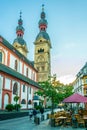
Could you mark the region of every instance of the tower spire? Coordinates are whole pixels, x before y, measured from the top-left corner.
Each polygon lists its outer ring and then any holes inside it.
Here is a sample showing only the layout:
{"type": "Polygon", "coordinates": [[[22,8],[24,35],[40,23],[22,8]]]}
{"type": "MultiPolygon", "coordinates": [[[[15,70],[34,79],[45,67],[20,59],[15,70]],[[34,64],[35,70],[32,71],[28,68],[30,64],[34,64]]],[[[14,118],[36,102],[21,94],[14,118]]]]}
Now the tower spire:
{"type": "Polygon", "coordinates": [[[40,18],[38,25],[39,24],[40,31],[46,31],[47,25],[47,20],[45,18],[44,5],[43,3],[42,6],[42,11],[40,15],[41,20],[40,18]]]}
{"type": "Polygon", "coordinates": [[[44,10],[44,4],[42,4],[42,13],[44,10]]]}
{"type": "Polygon", "coordinates": [[[13,45],[17,50],[25,56],[27,57],[28,50],[27,45],[24,39],[23,38],[24,32],[23,23],[22,16],[22,12],[20,11],[18,22],[18,27],[17,25],[16,30],[17,38],[14,40],[13,45]]]}
{"type": "Polygon", "coordinates": [[[23,37],[24,31],[24,29],[22,25],[23,25],[22,14],[21,10],[20,12],[20,19],[18,21],[18,26],[16,27],[16,31],[17,37],[23,37]]]}

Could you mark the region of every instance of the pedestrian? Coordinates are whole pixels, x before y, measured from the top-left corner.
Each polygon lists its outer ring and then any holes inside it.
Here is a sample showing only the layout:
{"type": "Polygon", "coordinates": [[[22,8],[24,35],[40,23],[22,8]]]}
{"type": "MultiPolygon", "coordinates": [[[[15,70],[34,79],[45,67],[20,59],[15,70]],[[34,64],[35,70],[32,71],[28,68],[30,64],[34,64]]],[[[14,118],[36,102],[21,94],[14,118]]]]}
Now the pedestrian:
{"type": "Polygon", "coordinates": [[[40,109],[41,117],[41,121],[45,120],[44,119],[44,114],[43,116],[44,110],[44,108],[42,106],[40,109]]]}
{"type": "Polygon", "coordinates": [[[29,115],[30,121],[32,118],[33,114],[33,110],[31,109],[29,109],[29,115]]]}
{"type": "Polygon", "coordinates": [[[44,108],[42,106],[40,109],[41,114],[45,113],[44,112],[44,108]]]}
{"type": "Polygon", "coordinates": [[[33,111],[34,121],[35,122],[36,117],[37,113],[36,109],[34,107],[33,111]]]}

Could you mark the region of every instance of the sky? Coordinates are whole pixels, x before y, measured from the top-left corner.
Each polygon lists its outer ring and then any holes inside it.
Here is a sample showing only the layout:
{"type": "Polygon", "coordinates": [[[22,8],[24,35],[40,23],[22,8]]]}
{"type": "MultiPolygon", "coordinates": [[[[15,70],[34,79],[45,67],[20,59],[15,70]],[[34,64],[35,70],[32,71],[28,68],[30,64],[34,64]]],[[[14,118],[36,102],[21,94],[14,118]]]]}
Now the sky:
{"type": "Polygon", "coordinates": [[[29,60],[34,60],[34,44],[33,44],[39,32],[38,23],[40,19],[40,15],[42,7],[42,4],[44,4],[44,11],[46,14],[46,18],[48,22],[48,25],[47,32],[49,35],[51,42],[52,47],[51,52],[51,75],[56,74],[57,78],[61,82],[65,84],[70,83],[74,81],[76,77],[76,75],[85,64],[87,60],[87,0],[0,0],[0,35],[4,37],[6,40],[12,44],[14,40],[16,37],[16,28],[18,24],[18,20],[20,15],[20,11],[22,11],[22,14],[23,26],[25,29],[24,36],[24,40],[26,41],[28,48],[29,52],[28,57],[29,60]]]}

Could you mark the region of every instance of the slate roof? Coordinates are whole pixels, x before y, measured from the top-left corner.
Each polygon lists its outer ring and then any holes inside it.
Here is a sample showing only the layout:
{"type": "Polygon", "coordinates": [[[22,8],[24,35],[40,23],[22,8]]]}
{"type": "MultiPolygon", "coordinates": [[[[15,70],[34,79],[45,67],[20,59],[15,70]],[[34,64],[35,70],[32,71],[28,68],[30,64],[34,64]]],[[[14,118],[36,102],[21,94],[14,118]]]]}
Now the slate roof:
{"type": "Polygon", "coordinates": [[[27,45],[25,41],[22,37],[18,37],[14,40],[13,44],[16,42],[22,45],[27,45]]]}
{"type": "Polygon", "coordinates": [[[31,63],[33,62],[29,60],[17,50],[5,39],[0,35],[0,37],[2,40],[2,44],[4,45],[12,51],[21,59],[23,59],[23,61],[24,61],[32,67],[33,67],[34,70],[37,71],[34,67],[34,64],[31,63]]]}
{"type": "Polygon", "coordinates": [[[0,63],[0,72],[3,72],[8,74],[14,77],[16,77],[16,78],[28,83],[29,84],[34,86],[38,88],[40,88],[39,84],[36,82],[30,79],[16,71],[5,65],[0,63]]]}
{"type": "Polygon", "coordinates": [[[36,40],[37,40],[42,37],[43,38],[50,41],[50,38],[47,32],[45,31],[40,31],[36,38],[36,40]]]}

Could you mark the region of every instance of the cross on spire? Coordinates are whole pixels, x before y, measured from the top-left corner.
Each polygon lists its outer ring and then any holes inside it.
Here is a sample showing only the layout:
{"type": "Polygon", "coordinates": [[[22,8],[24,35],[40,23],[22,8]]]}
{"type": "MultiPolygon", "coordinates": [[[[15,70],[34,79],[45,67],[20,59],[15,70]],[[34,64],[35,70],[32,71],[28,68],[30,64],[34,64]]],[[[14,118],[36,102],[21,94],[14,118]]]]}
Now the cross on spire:
{"type": "Polygon", "coordinates": [[[22,16],[22,12],[20,10],[20,20],[22,16]]]}
{"type": "Polygon", "coordinates": [[[44,4],[42,4],[42,11],[44,11],[44,4]]]}

